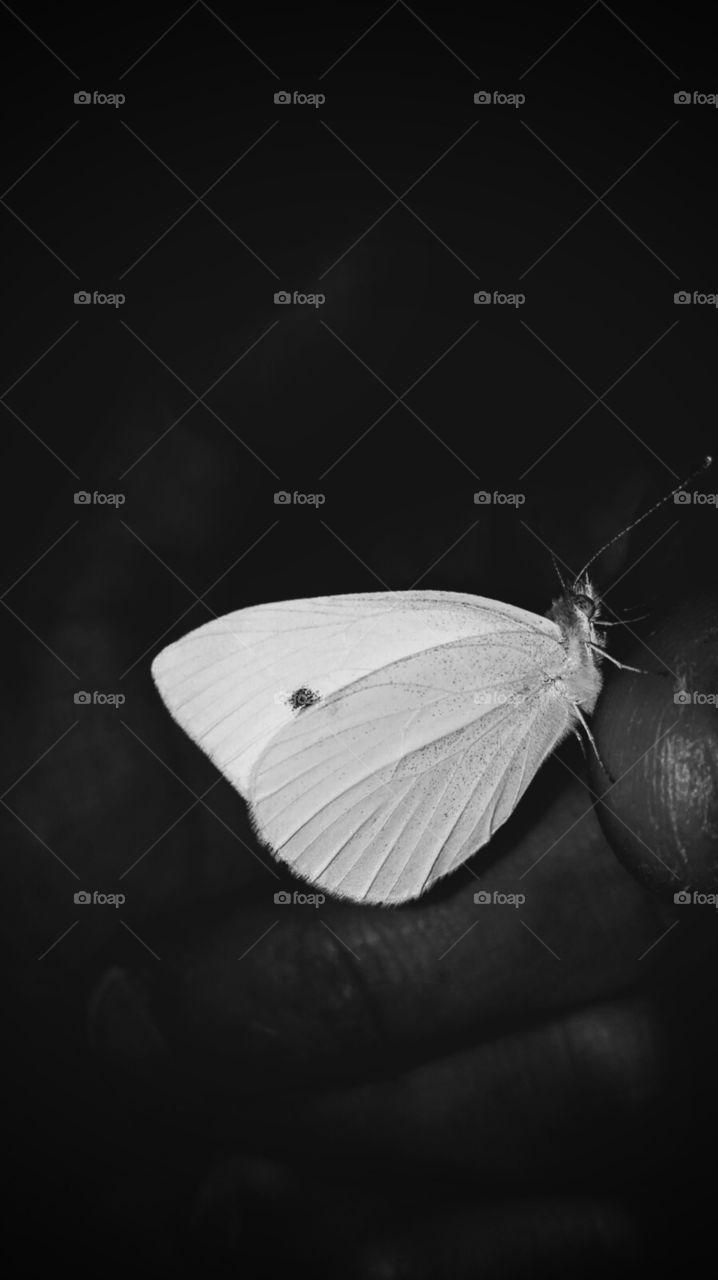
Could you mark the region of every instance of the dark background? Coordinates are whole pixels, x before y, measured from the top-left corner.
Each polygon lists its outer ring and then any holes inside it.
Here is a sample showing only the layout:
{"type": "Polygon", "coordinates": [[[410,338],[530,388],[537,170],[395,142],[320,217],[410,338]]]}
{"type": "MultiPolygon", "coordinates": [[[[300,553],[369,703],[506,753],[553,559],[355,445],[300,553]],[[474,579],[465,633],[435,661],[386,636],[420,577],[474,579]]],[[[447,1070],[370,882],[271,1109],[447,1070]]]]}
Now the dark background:
{"type": "MultiPolygon", "coordinates": [[[[698,465],[714,439],[716,307],[674,305],[674,292],[718,289],[715,244],[715,107],[674,105],[677,90],[718,91],[709,7],[661,11],[637,5],[446,5],[414,10],[400,1],[390,6],[244,7],[220,4],[0,9],[7,118],[3,152],[3,437],[7,452],[3,520],[8,736],[3,918],[8,994],[10,1162],[18,1194],[8,1213],[38,1264],[77,1248],[74,1264],[107,1274],[125,1247],[133,1266],[208,1265],[272,1267],[250,1235],[260,1200],[267,1238],[289,1266],[307,1260],[272,1197],[298,1203],[272,1164],[282,1143],[187,1116],[182,1087],[164,1116],[143,1087],[116,1081],[87,1029],[88,1008],[107,969],[148,963],[147,946],[97,910],[90,922],[71,902],[79,881],[106,891],[187,806],[188,797],[142,744],[147,742],[199,790],[211,785],[215,771],[169,729],[149,681],[149,662],[160,647],[211,616],[195,597],[205,594],[217,615],[252,603],[330,593],[421,587],[475,592],[544,612],[557,589],[549,550],[574,571],[627,521],[698,465]],[[77,688],[125,692],[124,728],[116,712],[73,706],[77,688]],[[277,289],[325,293],[322,308],[274,306],[277,289]],[[523,307],[474,306],[478,289],[525,293],[523,307]],[[74,306],[75,291],[123,292],[123,307],[74,306]],[[122,508],[74,505],[76,490],[124,494],[122,508]],[[522,507],[474,505],[475,490],[524,494],[522,507]],[[73,104],[77,90],[126,94],[124,106],[73,104]],[[277,90],[326,94],[324,106],[273,104],[277,90]],[[475,91],[525,93],[525,105],[474,105],[475,91]],[[324,494],[322,507],[274,504],[276,490],[324,494]],[[215,1166],[235,1170],[217,1192],[215,1166]]],[[[181,844],[179,826],[143,864],[125,920],[161,954],[186,938],[188,899],[204,920],[257,876],[257,864],[221,830],[211,852],[181,844]]],[[[670,577],[715,576],[715,507],[702,512],[689,563],[676,552],[676,507],[668,502],[628,553],[622,541],[596,567],[602,589],[645,551],[644,578],[626,576],[610,607],[655,608],[670,577]]],[[[326,1178],[326,1152],[301,1137],[280,1153],[295,1177],[326,1178]]],[[[355,1151],[353,1204],[386,1172],[386,1158],[355,1151]]],[[[222,784],[215,795],[223,820],[252,841],[239,800],[222,784]]],[[[264,1062],[269,1087],[286,1089],[299,1062],[264,1062]]],[[[437,1169],[436,1194],[450,1197],[456,1170],[437,1169]]],[[[303,1212],[315,1223],[329,1212],[322,1191],[303,1212]]],[[[315,1274],[349,1271],[315,1255],[315,1274]]],[[[410,1176],[399,1155],[392,1188],[410,1176]]]]}

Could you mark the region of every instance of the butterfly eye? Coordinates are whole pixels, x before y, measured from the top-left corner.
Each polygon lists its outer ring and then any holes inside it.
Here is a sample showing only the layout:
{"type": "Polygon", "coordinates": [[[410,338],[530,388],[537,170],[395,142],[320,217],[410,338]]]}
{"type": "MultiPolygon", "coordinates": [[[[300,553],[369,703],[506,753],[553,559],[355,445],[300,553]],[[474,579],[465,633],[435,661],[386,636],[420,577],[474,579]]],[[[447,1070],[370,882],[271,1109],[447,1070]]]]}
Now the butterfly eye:
{"type": "Polygon", "coordinates": [[[574,605],[590,619],[593,617],[596,611],[596,603],[591,597],[584,594],[577,594],[573,596],[574,605]]]}

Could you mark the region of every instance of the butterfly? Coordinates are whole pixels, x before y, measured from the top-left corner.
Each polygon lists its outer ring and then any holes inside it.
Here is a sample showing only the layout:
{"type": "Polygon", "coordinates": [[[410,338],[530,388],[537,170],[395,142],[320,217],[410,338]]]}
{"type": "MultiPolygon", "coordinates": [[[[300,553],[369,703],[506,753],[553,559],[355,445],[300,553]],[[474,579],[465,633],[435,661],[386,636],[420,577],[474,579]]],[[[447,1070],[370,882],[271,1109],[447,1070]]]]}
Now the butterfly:
{"type": "Polygon", "coordinates": [[[322,597],[243,609],[208,623],[163,650],[153,663],[152,675],[171,715],[247,800],[257,835],[299,876],[329,893],[367,903],[396,903],[414,898],[488,842],[512,812],[543,760],[594,706],[601,687],[600,658],[604,642],[597,628],[598,599],[588,578],[564,592],[546,618],[501,602],[451,592],[417,591],[322,597]]]}
{"type": "Polygon", "coordinates": [[[585,570],[563,588],[545,617],[506,603],[467,594],[436,591],[383,592],[322,597],[245,608],[207,623],[163,650],[152,664],[153,679],[171,715],[247,801],[257,836],[299,877],[327,893],[361,903],[396,904],[414,899],[485,846],[514,810],[540,766],[566,736],[581,724],[595,748],[585,717],[593,711],[601,689],[603,658],[623,666],[606,652],[600,597],[585,570]]]}

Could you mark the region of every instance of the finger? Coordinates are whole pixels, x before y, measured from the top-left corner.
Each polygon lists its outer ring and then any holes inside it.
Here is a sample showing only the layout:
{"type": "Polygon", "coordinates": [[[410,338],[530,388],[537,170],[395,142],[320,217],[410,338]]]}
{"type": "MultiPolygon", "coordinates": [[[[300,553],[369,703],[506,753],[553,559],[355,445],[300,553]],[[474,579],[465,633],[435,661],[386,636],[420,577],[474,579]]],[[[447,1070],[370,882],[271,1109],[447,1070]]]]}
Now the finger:
{"type": "Polygon", "coordinates": [[[643,1254],[639,1231],[628,1210],[606,1199],[558,1199],[544,1198],[521,1203],[495,1203],[489,1206],[449,1209],[377,1234],[362,1250],[353,1270],[356,1280],[380,1280],[388,1277],[409,1280],[436,1280],[449,1274],[460,1280],[491,1280],[495,1278],[545,1277],[578,1273],[586,1277],[603,1277],[609,1268],[612,1274],[623,1277],[633,1273],[643,1254]]]}
{"type": "Polygon", "coordinates": [[[529,1195],[524,1199],[507,1199],[496,1193],[481,1195],[468,1184],[451,1187],[432,1177],[421,1186],[411,1183],[408,1169],[386,1187],[368,1171],[363,1181],[284,1167],[265,1159],[236,1157],[210,1170],[199,1191],[192,1214],[190,1244],[206,1265],[219,1259],[230,1268],[240,1257],[245,1265],[278,1268],[311,1263],[313,1271],[363,1280],[490,1276],[531,1276],[571,1274],[571,1267],[586,1275],[626,1274],[629,1263],[635,1265],[643,1253],[639,1227],[627,1207],[605,1195],[529,1195]],[[282,1235],[276,1235],[276,1221],[282,1221],[282,1235]]]}
{"type": "Polygon", "coordinates": [[[163,952],[168,962],[153,978],[149,998],[157,1025],[173,1050],[200,1068],[228,1074],[237,1089],[295,1073],[312,1082],[346,1076],[391,1053],[429,1053],[453,1041],[494,1035],[498,1030],[584,1002],[648,976],[643,953],[660,954],[660,938],[666,933],[665,908],[651,900],[627,877],[607,848],[580,788],[571,786],[480,880],[485,889],[526,890],[523,907],[474,903],[474,879],[466,872],[463,886],[403,910],[361,909],[330,902],[319,908],[275,906],[272,889],[243,909],[201,917],[199,909],[177,925],[183,939],[168,940],[163,952]]]}
{"type": "MultiPolygon", "coordinates": [[[[605,774],[594,758],[590,762],[591,779],[598,794],[607,793],[597,809],[606,837],[624,864],[644,885],[670,899],[688,889],[691,904],[715,909],[718,886],[718,714],[718,658],[713,640],[718,622],[717,600],[704,592],[685,599],[661,619],[652,621],[647,646],[637,642],[628,651],[627,662],[647,668],[646,674],[616,671],[608,683],[596,713],[596,735],[604,765],[617,780],[616,785],[607,787],[605,774]]],[[[678,904],[689,905],[681,896],[678,904]]]]}
{"type": "MultiPolygon", "coordinates": [[[[326,1147],[335,1168],[364,1149],[366,1158],[381,1167],[388,1161],[402,1161],[419,1178],[434,1169],[467,1173],[497,1194],[502,1190],[530,1190],[555,1178],[566,1189],[595,1186],[603,1174],[616,1183],[615,1150],[620,1143],[623,1176],[631,1169],[651,1167],[665,1142],[665,1131],[649,1124],[669,1081],[664,1028],[651,1004],[639,1000],[595,1006],[413,1067],[392,1070],[388,1062],[383,1077],[345,1088],[310,1092],[283,1107],[282,1124],[286,1141],[311,1141],[316,1151],[326,1147]]],[[[264,1118],[270,1134],[274,1128],[271,1107],[264,1118]]]]}

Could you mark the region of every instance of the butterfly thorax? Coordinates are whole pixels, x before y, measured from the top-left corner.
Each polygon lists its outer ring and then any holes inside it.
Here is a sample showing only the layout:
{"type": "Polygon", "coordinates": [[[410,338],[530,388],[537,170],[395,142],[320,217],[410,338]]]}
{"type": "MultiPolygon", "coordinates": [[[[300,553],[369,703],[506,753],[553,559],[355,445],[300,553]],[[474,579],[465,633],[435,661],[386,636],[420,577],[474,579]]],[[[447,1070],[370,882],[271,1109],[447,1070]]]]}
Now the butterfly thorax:
{"type": "Polygon", "coordinates": [[[566,651],[566,660],[571,692],[577,702],[591,712],[600,691],[602,681],[598,665],[606,640],[596,625],[600,616],[600,599],[589,579],[585,577],[578,579],[566,587],[562,595],[554,600],[547,616],[558,625],[561,635],[561,641],[566,651]]]}

